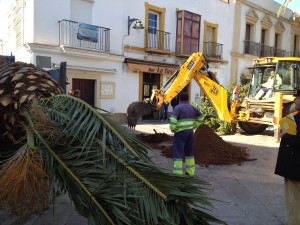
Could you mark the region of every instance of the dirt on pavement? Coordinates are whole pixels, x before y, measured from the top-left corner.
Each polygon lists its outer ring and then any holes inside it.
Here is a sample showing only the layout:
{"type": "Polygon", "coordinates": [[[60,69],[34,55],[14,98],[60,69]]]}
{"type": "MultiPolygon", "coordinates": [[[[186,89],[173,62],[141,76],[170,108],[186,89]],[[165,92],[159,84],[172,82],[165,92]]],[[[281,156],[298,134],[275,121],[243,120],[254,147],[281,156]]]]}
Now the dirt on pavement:
{"type": "MultiPolygon", "coordinates": [[[[255,158],[250,158],[246,148],[244,147],[233,145],[225,141],[208,126],[206,125],[202,125],[197,128],[194,137],[194,149],[195,161],[198,165],[206,167],[210,165],[227,165],[236,164],[241,165],[241,163],[245,161],[256,160],[255,158]]],[[[142,133],[137,135],[140,139],[147,143],[151,148],[156,149],[161,151],[162,155],[168,158],[173,158],[173,136],[169,135],[165,133],[159,133],[155,132],[154,134],[146,134],[142,133]]]]}

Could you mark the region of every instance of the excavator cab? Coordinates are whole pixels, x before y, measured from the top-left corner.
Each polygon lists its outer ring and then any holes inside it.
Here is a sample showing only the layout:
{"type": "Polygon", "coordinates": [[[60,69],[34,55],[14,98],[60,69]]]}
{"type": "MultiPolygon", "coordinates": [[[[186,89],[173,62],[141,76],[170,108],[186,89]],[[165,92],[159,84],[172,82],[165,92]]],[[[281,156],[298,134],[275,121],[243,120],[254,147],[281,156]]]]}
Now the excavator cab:
{"type": "Polygon", "coordinates": [[[254,99],[256,94],[258,93],[262,85],[262,84],[266,83],[269,78],[272,71],[275,71],[275,67],[273,66],[258,66],[253,68],[252,78],[250,84],[249,93],[248,91],[248,96],[250,99],[254,99]]]}
{"type": "Polygon", "coordinates": [[[251,68],[253,72],[247,97],[243,101],[237,111],[239,112],[238,122],[241,128],[248,133],[255,134],[263,132],[268,126],[273,125],[277,127],[277,123],[281,118],[294,111],[294,90],[298,89],[300,82],[300,58],[290,57],[268,57],[262,58],[254,59],[254,67],[251,68]],[[274,71],[275,78],[271,87],[269,86],[271,93],[268,97],[258,98],[257,93],[262,89],[262,85],[268,81],[272,71],[274,71]],[[279,82],[276,81],[276,77],[278,77],[279,82]],[[279,100],[276,96],[281,96],[279,100]]]}
{"type": "Polygon", "coordinates": [[[281,82],[276,85],[275,81],[272,87],[273,95],[277,92],[281,92],[285,95],[293,95],[295,89],[299,88],[300,74],[300,63],[299,58],[265,58],[270,63],[258,62],[257,66],[250,68],[253,70],[252,77],[248,94],[248,99],[253,99],[260,89],[262,84],[266,83],[269,78],[272,71],[275,71],[275,76],[278,76],[281,82]]]}

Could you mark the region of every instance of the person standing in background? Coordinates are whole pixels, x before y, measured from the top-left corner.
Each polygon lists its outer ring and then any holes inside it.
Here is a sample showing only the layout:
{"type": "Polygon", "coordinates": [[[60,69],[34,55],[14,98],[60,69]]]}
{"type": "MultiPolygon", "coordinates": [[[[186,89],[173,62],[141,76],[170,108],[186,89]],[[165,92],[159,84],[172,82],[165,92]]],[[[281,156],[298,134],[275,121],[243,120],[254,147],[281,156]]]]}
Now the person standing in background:
{"type": "Polygon", "coordinates": [[[203,122],[204,118],[198,109],[189,103],[189,95],[184,92],[180,94],[179,99],[180,103],[175,107],[169,119],[170,121],[170,130],[174,133],[173,144],[173,173],[181,175],[183,174],[183,153],[185,153],[186,174],[192,176],[194,175],[195,171],[194,146],[194,130],[203,122]]]}
{"type": "Polygon", "coordinates": [[[72,96],[74,96],[74,90],[73,89],[69,89],[68,94],[72,96]]]}
{"type": "Polygon", "coordinates": [[[76,89],[74,93],[74,96],[78,98],[80,98],[80,90],[78,89],[76,89]]]}
{"type": "Polygon", "coordinates": [[[169,104],[166,104],[164,102],[160,111],[160,121],[166,121],[168,118],[168,108],[169,104]]]}
{"type": "Polygon", "coordinates": [[[234,87],[232,95],[232,100],[237,100],[238,99],[239,91],[240,84],[239,83],[234,87]]]}
{"type": "Polygon", "coordinates": [[[285,212],[287,225],[300,225],[300,89],[298,89],[295,95],[295,108],[298,112],[291,113],[289,116],[293,125],[296,127],[296,134],[291,134],[282,132],[282,136],[281,138],[275,170],[275,174],[284,177],[285,206],[285,212]]]}

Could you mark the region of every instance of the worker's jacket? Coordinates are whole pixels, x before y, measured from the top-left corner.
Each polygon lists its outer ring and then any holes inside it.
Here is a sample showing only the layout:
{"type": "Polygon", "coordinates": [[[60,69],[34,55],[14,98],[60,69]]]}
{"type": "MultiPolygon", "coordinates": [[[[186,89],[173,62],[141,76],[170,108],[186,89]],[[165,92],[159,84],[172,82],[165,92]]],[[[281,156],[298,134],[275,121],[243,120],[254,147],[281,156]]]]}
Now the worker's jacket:
{"type": "Polygon", "coordinates": [[[271,76],[270,76],[265,84],[264,82],[261,86],[265,88],[269,88],[269,89],[273,87],[273,83],[274,84],[274,88],[277,89],[282,85],[282,80],[280,76],[281,75],[275,74],[277,75],[271,76]],[[275,81],[275,85],[274,83],[275,81]]]}
{"type": "Polygon", "coordinates": [[[170,124],[169,126],[171,131],[175,133],[179,132],[184,130],[195,129],[202,123],[203,123],[204,117],[203,119],[202,115],[198,109],[187,102],[181,102],[180,104],[175,107],[169,119],[170,120],[170,124]]]}
{"type": "Polygon", "coordinates": [[[296,135],[294,135],[286,133],[282,136],[279,149],[276,165],[275,172],[275,174],[292,180],[300,181],[300,112],[298,112],[294,117],[295,122],[297,126],[296,129],[296,135]]]}

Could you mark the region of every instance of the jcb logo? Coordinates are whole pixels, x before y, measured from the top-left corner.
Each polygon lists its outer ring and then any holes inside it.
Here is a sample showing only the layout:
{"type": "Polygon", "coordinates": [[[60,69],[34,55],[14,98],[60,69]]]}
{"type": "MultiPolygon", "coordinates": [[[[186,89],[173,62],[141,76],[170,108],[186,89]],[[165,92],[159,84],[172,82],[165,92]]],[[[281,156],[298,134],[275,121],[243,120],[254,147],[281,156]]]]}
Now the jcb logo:
{"type": "Polygon", "coordinates": [[[219,91],[218,91],[217,87],[213,85],[211,89],[210,90],[211,93],[217,96],[219,91]]]}
{"type": "Polygon", "coordinates": [[[194,66],[194,62],[192,61],[188,64],[187,69],[190,70],[192,70],[190,69],[194,66]]]}

